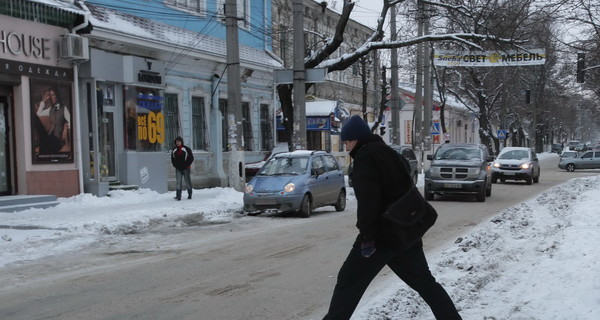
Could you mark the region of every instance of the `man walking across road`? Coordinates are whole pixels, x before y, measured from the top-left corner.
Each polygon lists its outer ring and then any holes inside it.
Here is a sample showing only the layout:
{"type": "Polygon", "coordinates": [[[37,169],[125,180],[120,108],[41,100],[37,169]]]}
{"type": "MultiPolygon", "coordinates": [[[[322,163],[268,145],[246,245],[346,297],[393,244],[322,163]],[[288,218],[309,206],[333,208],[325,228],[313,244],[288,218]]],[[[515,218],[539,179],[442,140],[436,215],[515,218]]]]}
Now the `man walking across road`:
{"type": "Polygon", "coordinates": [[[372,134],[368,124],[358,116],[351,116],[342,127],[341,138],[354,162],[351,176],[357,201],[357,226],[359,234],[339,272],[328,313],[323,320],[344,320],[350,318],[369,284],[385,265],[389,266],[394,273],[421,296],[430,307],[436,319],[453,320],[461,319],[450,297],[430,272],[423,249],[421,240],[407,248],[401,247],[394,239],[391,223],[381,218],[381,215],[391,203],[409,190],[412,184],[411,177],[396,152],[383,142],[380,136],[372,134]]]}
{"type": "Polygon", "coordinates": [[[185,178],[185,181],[188,193],[188,199],[192,199],[192,187],[190,173],[191,169],[190,167],[194,160],[193,154],[191,149],[183,144],[183,139],[179,136],[174,140],[175,146],[171,153],[171,159],[172,163],[176,170],[176,200],[181,200],[182,190],[182,177],[185,178]]]}

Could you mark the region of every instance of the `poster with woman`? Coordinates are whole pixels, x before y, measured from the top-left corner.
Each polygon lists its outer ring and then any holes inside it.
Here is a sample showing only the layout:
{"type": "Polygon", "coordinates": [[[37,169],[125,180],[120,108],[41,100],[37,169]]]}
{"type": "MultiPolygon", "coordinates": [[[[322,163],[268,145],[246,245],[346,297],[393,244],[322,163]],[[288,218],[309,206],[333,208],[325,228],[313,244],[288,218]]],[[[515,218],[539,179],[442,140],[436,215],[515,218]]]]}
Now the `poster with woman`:
{"type": "Polygon", "coordinates": [[[73,163],[72,118],[72,113],[71,84],[62,84],[55,82],[32,80],[30,81],[31,105],[32,151],[32,162],[36,164],[59,163],[73,163]]]}

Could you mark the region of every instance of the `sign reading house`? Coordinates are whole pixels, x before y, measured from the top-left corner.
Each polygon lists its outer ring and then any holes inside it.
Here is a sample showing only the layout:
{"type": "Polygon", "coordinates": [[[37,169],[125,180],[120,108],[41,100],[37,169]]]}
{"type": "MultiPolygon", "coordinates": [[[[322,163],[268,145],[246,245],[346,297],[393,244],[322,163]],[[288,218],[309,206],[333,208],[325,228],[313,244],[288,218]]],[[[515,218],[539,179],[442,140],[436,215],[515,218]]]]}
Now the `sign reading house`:
{"type": "Polygon", "coordinates": [[[541,65],[545,63],[546,59],[546,54],[544,49],[532,49],[526,50],[495,51],[476,51],[464,52],[444,50],[436,50],[434,53],[434,64],[438,66],[455,67],[491,67],[522,66],[541,65]]]}

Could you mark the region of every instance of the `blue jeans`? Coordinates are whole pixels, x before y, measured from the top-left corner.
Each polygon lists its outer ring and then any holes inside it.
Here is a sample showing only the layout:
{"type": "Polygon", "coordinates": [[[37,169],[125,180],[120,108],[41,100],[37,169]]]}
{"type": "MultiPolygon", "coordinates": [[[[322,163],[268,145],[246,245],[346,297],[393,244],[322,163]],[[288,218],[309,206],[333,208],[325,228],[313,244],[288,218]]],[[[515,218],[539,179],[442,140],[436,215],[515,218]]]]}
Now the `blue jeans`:
{"type": "Polygon", "coordinates": [[[451,299],[445,290],[436,280],[430,272],[423,250],[421,240],[411,247],[405,250],[397,249],[378,248],[369,258],[362,257],[360,243],[355,243],[339,272],[329,310],[323,320],[345,320],[351,317],[362,296],[370,283],[386,264],[396,275],[419,294],[430,307],[436,319],[457,320],[461,319],[451,299]]]}
{"type": "Polygon", "coordinates": [[[181,198],[182,188],[182,176],[185,180],[185,181],[188,193],[188,196],[191,196],[192,192],[192,187],[190,173],[191,169],[189,168],[185,168],[187,169],[181,170],[176,169],[176,196],[179,200],[181,198]]]}

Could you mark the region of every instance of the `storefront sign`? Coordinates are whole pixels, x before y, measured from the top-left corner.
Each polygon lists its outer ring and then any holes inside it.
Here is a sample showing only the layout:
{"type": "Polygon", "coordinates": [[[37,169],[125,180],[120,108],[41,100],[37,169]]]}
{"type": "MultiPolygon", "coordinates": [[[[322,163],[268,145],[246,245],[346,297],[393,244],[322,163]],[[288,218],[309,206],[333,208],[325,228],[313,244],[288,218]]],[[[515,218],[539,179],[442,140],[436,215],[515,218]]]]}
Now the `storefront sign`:
{"type": "Polygon", "coordinates": [[[15,56],[23,55],[28,57],[32,56],[36,58],[46,59],[50,59],[50,43],[51,39],[17,32],[9,32],[4,30],[0,30],[0,52],[5,54],[8,53],[15,56]]]}
{"type": "Polygon", "coordinates": [[[51,80],[68,81],[73,81],[73,69],[48,66],[44,65],[28,63],[23,62],[0,59],[0,73],[30,76],[31,77],[51,80]]]}
{"type": "MultiPolygon", "coordinates": [[[[306,117],[306,131],[331,131],[331,121],[330,117],[312,117],[308,116],[310,117],[306,117]]],[[[286,131],[282,123],[280,115],[276,120],[277,124],[277,131],[286,131]]]]}
{"type": "Polygon", "coordinates": [[[484,51],[466,52],[442,50],[435,50],[433,59],[436,66],[456,67],[483,67],[508,66],[544,65],[546,59],[546,54],[544,49],[533,49],[529,50],[489,51],[484,51]]]}

